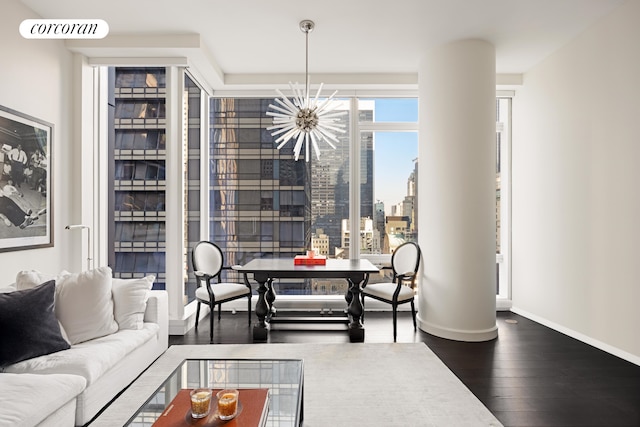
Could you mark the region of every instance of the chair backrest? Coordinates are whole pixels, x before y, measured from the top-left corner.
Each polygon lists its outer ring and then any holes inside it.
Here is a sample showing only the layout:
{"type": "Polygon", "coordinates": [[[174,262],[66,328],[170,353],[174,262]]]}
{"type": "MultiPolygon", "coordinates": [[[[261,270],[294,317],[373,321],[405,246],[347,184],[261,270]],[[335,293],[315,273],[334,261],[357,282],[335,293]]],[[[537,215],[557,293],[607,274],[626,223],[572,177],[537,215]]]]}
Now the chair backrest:
{"type": "Polygon", "coordinates": [[[411,272],[413,273],[417,273],[420,262],[420,250],[418,245],[413,242],[407,242],[397,247],[392,256],[391,262],[393,270],[394,278],[399,275],[411,272]]]}
{"type": "Polygon", "coordinates": [[[200,241],[195,246],[192,252],[192,262],[194,271],[200,271],[211,276],[217,276],[223,268],[224,262],[224,257],[220,248],[212,242],[206,241],[200,241]]]}

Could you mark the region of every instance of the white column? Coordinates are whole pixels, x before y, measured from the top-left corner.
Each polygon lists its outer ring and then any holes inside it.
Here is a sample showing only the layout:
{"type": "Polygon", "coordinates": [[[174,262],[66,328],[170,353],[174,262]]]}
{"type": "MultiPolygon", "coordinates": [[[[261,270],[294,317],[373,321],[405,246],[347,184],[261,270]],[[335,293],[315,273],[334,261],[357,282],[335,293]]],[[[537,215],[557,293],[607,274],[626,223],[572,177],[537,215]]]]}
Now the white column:
{"type": "Polygon", "coordinates": [[[419,241],[423,257],[419,284],[419,327],[424,331],[440,337],[463,341],[485,341],[497,337],[495,317],[496,292],[495,155],[495,49],[491,44],[481,40],[461,40],[428,51],[421,60],[419,78],[420,114],[418,203],[419,207],[419,241]]]}
{"type": "Polygon", "coordinates": [[[166,263],[166,287],[169,297],[169,307],[170,333],[182,332],[171,329],[174,324],[183,325],[185,312],[184,299],[185,271],[186,257],[184,245],[184,165],[184,124],[183,107],[184,85],[184,69],[180,67],[167,67],[166,110],[166,165],[167,175],[173,178],[166,181],[166,247],[165,251],[166,263]]]}

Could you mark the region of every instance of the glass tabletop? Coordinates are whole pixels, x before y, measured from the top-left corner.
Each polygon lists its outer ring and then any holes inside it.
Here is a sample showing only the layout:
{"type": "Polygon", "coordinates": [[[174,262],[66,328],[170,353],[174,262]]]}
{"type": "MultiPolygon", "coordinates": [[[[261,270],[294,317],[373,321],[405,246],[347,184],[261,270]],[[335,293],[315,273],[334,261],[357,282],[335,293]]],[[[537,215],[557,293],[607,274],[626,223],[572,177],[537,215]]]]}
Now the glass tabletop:
{"type": "Polygon", "coordinates": [[[270,397],[268,416],[266,426],[279,427],[300,426],[302,421],[303,373],[303,361],[282,359],[278,360],[222,359],[186,359],[151,396],[126,425],[138,427],[151,427],[176,396],[180,390],[204,387],[213,389],[234,388],[238,389],[249,388],[268,388],[270,397]]]}

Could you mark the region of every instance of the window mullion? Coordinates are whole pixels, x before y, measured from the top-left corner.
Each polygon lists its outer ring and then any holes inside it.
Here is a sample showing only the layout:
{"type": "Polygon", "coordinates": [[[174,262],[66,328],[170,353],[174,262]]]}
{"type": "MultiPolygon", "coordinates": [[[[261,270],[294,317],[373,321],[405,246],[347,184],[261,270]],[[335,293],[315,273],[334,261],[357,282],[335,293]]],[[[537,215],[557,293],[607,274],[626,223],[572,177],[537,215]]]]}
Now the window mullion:
{"type": "Polygon", "coordinates": [[[359,122],[358,117],[358,98],[351,98],[350,107],[350,118],[351,122],[349,127],[350,155],[350,163],[349,192],[350,196],[349,205],[349,228],[350,232],[349,245],[349,259],[356,259],[360,257],[360,181],[361,165],[360,161],[361,155],[359,122]]]}

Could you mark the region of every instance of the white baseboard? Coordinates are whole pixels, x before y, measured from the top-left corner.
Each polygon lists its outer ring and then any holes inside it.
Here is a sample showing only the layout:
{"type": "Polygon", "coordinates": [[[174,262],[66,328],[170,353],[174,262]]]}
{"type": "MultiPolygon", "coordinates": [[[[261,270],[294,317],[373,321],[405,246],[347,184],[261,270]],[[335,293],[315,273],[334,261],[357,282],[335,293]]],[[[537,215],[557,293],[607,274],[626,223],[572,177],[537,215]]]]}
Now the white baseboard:
{"type": "Polygon", "coordinates": [[[513,306],[510,310],[515,313],[569,336],[587,344],[625,360],[634,364],[640,366],[640,357],[600,341],[576,331],[565,327],[549,320],[513,306]]]}
{"type": "MultiPolygon", "coordinates": [[[[183,319],[169,319],[169,335],[184,335],[195,326],[195,322],[196,304],[192,303],[185,307],[185,311],[183,319]]],[[[200,312],[200,320],[208,314],[210,310],[207,305],[202,304],[200,312]]],[[[245,306],[245,312],[246,310],[246,304],[245,306]]]]}
{"type": "MultiPolygon", "coordinates": [[[[306,296],[302,298],[295,296],[284,295],[278,297],[277,309],[281,311],[316,311],[331,309],[337,313],[346,307],[346,302],[343,296],[336,295],[316,296],[306,296]]],[[[195,326],[195,304],[193,302],[186,307],[185,314],[183,319],[170,319],[169,326],[169,335],[184,335],[195,326]]],[[[246,312],[247,308],[246,300],[240,299],[223,304],[223,311],[231,311],[246,312]]],[[[379,301],[368,298],[366,301],[366,311],[391,311],[390,305],[379,301]]],[[[503,299],[496,299],[496,311],[509,311],[512,305],[511,300],[503,299]]],[[[209,307],[203,304],[201,307],[200,319],[201,319],[209,313],[209,307]]],[[[410,311],[410,304],[398,305],[398,311],[410,311]]],[[[258,299],[255,295],[252,299],[252,306],[254,310],[258,299]]],[[[419,310],[418,305],[415,309],[419,310]]]]}
{"type": "Polygon", "coordinates": [[[512,301],[509,299],[496,298],[496,310],[499,311],[510,311],[512,307],[512,301]]]}

